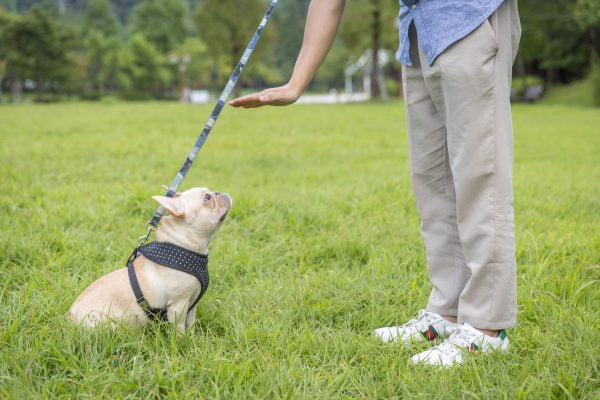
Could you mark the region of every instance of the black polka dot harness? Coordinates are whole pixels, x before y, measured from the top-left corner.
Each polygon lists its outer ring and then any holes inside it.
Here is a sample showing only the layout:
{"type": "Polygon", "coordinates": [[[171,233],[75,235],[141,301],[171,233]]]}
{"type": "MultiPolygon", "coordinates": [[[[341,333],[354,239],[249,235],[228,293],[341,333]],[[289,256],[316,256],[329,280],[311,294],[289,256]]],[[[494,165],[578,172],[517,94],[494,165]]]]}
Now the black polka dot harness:
{"type": "Polygon", "coordinates": [[[208,261],[208,256],[206,255],[194,252],[171,243],[155,241],[135,249],[128,260],[127,265],[129,280],[136,299],[148,317],[152,320],[160,319],[167,320],[167,312],[166,308],[154,308],[150,306],[145,298],[139,285],[133,264],[134,261],[140,254],[152,261],[163,266],[179,270],[190,274],[196,277],[200,282],[201,286],[201,290],[198,296],[188,310],[188,314],[203,296],[207,289],[209,284],[208,261]]]}

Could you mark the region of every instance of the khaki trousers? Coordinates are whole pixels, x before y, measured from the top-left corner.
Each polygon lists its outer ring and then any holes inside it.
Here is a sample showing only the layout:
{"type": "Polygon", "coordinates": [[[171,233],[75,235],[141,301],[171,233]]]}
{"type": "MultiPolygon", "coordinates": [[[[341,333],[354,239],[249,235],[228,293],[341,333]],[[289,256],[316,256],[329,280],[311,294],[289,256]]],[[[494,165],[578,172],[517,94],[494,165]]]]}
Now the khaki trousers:
{"type": "Polygon", "coordinates": [[[427,309],[442,315],[457,316],[459,322],[466,322],[481,329],[502,329],[514,326],[516,322],[516,272],[512,181],[513,139],[510,102],[511,72],[520,37],[520,25],[516,0],[505,0],[495,13],[473,32],[447,49],[430,66],[418,43],[414,23],[410,29],[410,54],[413,66],[403,66],[403,82],[408,125],[411,173],[415,199],[421,219],[421,229],[425,244],[432,290],[427,309]]]}

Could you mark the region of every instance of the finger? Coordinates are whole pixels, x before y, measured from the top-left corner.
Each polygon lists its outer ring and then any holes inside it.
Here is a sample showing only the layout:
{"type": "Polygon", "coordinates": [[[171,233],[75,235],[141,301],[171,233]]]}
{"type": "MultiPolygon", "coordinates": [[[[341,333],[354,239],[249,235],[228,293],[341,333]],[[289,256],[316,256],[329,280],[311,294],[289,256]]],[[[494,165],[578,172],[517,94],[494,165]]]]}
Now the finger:
{"type": "Polygon", "coordinates": [[[263,99],[267,101],[262,101],[259,99],[263,96],[268,95],[282,91],[282,87],[276,87],[272,88],[268,88],[259,92],[254,93],[234,99],[228,103],[232,106],[237,107],[249,105],[264,104],[268,104],[269,102],[268,98],[263,99]]]}
{"type": "Polygon", "coordinates": [[[246,108],[251,107],[255,107],[269,104],[268,98],[263,95],[259,96],[250,95],[252,96],[246,96],[242,98],[236,99],[229,104],[235,107],[241,107],[246,108]]]}
{"type": "Polygon", "coordinates": [[[278,88],[271,88],[258,92],[254,93],[244,96],[237,98],[229,102],[230,105],[236,107],[247,105],[260,103],[259,98],[264,95],[274,92],[278,90],[278,88]]]}
{"type": "Polygon", "coordinates": [[[287,104],[289,102],[287,102],[280,100],[267,97],[262,97],[257,101],[249,102],[239,105],[243,108],[255,108],[269,105],[274,106],[287,104]]]}
{"type": "Polygon", "coordinates": [[[234,99],[234,100],[230,101],[229,104],[230,105],[234,107],[238,107],[247,105],[251,104],[255,104],[259,102],[258,97],[259,99],[259,95],[260,94],[257,93],[253,94],[234,99]]]}

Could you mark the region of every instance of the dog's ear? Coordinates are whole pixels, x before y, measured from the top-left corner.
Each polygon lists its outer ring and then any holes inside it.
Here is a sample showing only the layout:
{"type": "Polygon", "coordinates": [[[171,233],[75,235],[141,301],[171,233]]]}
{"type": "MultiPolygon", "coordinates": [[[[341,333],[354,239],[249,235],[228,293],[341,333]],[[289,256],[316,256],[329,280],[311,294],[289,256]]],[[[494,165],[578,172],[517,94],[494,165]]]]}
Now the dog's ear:
{"type": "Polygon", "coordinates": [[[160,196],[156,195],[151,197],[158,202],[161,206],[168,210],[170,214],[175,216],[180,217],[184,216],[185,214],[181,201],[180,197],[172,197],[160,196]]]}

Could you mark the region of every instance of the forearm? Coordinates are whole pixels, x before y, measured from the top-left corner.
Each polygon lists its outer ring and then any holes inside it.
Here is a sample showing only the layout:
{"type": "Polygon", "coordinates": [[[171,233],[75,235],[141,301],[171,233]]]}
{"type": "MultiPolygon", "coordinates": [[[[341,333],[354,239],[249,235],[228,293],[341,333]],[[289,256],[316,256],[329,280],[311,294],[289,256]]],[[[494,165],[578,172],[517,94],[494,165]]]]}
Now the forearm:
{"type": "Polygon", "coordinates": [[[293,88],[300,93],[306,88],[314,76],[318,68],[325,58],[333,42],[338,29],[345,4],[345,0],[312,0],[309,7],[305,28],[302,46],[293,71],[289,84],[293,88]]]}
{"type": "Polygon", "coordinates": [[[345,0],[312,0],[309,7],[302,46],[289,82],[281,87],[270,88],[235,99],[228,103],[234,107],[252,108],[261,107],[266,105],[283,106],[294,103],[299,97],[311,81],[320,65],[325,58],[335,38],[345,4],[345,0]]]}

